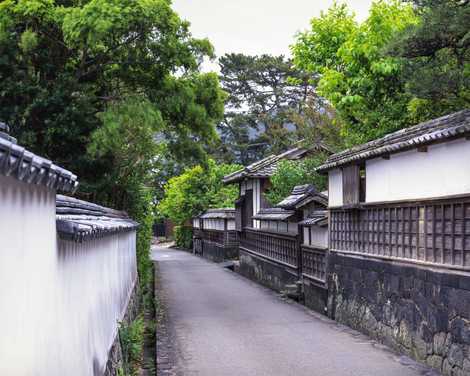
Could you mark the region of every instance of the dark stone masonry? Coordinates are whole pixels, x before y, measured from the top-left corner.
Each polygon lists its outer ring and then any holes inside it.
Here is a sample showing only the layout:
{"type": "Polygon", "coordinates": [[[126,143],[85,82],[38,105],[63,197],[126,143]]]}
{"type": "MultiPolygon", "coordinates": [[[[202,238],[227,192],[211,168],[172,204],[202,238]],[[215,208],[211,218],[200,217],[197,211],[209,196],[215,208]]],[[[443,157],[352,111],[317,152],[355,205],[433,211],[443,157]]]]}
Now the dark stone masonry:
{"type": "Polygon", "coordinates": [[[297,270],[288,266],[273,262],[259,256],[254,255],[240,248],[240,264],[238,272],[242,275],[250,279],[274,290],[278,292],[284,291],[286,289],[286,285],[295,285],[298,280],[297,270]]]}
{"type": "Polygon", "coordinates": [[[446,376],[470,376],[470,277],[458,273],[390,262],[350,257],[331,252],[328,279],[329,296],[328,301],[328,314],[337,321],[360,331],[374,338],[398,351],[406,354],[439,370],[446,376]]]}
{"type": "Polygon", "coordinates": [[[319,313],[326,314],[327,308],[327,304],[328,292],[327,288],[320,283],[310,279],[307,277],[303,277],[302,283],[303,295],[303,301],[305,306],[319,313]]]}
{"type": "Polygon", "coordinates": [[[238,246],[222,246],[216,243],[208,241],[202,240],[202,247],[201,251],[203,257],[208,259],[214,262],[224,262],[224,261],[238,258],[238,246]]]}
{"type": "MultiPolygon", "coordinates": [[[[111,348],[108,355],[108,360],[105,371],[104,376],[118,376],[118,371],[122,366],[123,358],[121,345],[119,337],[119,333],[115,339],[111,348]]],[[[140,304],[139,284],[136,280],[135,286],[130,298],[124,317],[122,321],[128,324],[135,320],[138,316],[140,304]]],[[[94,374],[102,376],[97,369],[94,374]]]]}

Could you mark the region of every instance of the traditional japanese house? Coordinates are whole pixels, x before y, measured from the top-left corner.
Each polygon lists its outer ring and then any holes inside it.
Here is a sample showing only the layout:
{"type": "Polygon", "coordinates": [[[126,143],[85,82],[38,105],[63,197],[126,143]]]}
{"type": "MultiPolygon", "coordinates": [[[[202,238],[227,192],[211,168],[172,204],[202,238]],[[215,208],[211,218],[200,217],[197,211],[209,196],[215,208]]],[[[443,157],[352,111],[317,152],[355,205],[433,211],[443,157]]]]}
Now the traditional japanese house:
{"type": "Polygon", "coordinates": [[[311,185],[295,187],[291,195],[274,207],[261,209],[253,218],[259,222],[259,227],[245,227],[241,233],[240,244],[240,273],[278,291],[289,291],[296,286],[300,287],[302,276],[303,262],[301,252],[301,247],[303,232],[299,223],[320,209],[326,209],[327,196],[319,192],[311,185]]]}
{"type": "Polygon", "coordinates": [[[235,209],[226,208],[220,209],[210,209],[204,213],[197,217],[193,218],[193,252],[216,262],[220,262],[238,257],[238,234],[235,228],[235,209]]]}
{"type": "Polygon", "coordinates": [[[245,167],[242,169],[224,177],[224,184],[239,184],[239,198],[236,202],[237,216],[236,222],[237,230],[241,232],[244,227],[260,228],[260,221],[254,217],[261,210],[271,206],[264,196],[264,193],[270,188],[270,178],[275,172],[280,161],[285,160],[299,161],[320,152],[331,153],[326,147],[320,144],[310,147],[296,147],[278,155],[272,155],[245,167]]]}
{"type": "Polygon", "coordinates": [[[328,273],[329,295],[329,314],[339,321],[354,327],[442,371],[445,375],[466,374],[463,368],[470,366],[462,360],[470,355],[470,206],[470,110],[464,110],[393,133],[384,137],[331,156],[318,170],[329,175],[329,269],[328,273]]]}

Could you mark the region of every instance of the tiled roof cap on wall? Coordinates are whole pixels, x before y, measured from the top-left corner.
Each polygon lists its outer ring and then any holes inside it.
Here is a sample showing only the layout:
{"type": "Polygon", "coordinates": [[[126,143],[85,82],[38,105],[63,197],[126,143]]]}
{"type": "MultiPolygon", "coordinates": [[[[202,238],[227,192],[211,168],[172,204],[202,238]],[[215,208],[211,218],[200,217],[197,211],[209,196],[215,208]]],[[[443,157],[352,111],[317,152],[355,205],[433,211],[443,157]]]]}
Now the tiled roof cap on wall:
{"type": "Polygon", "coordinates": [[[100,206],[92,203],[61,195],[57,195],[56,204],[56,218],[57,230],[60,238],[80,242],[105,236],[111,234],[135,230],[139,224],[129,218],[127,213],[100,206]]]}
{"type": "Polygon", "coordinates": [[[328,223],[328,212],[325,210],[317,210],[312,213],[305,219],[298,223],[304,226],[310,226],[314,225],[319,226],[326,226],[328,223]]]}
{"type": "Polygon", "coordinates": [[[454,113],[404,129],[398,131],[387,135],[383,137],[330,156],[324,164],[316,169],[319,172],[325,172],[331,169],[347,164],[356,163],[360,161],[398,152],[443,141],[454,138],[463,137],[470,134],[470,109],[467,109],[454,113]]]}
{"type": "Polygon", "coordinates": [[[263,208],[255,215],[252,218],[256,220],[271,220],[284,221],[295,215],[295,211],[293,210],[288,210],[276,207],[274,208],[263,208]]]}
{"type": "Polygon", "coordinates": [[[196,217],[196,218],[207,219],[234,219],[235,217],[235,209],[233,208],[217,208],[215,209],[210,209],[196,217]]]}
{"type": "Polygon", "coordinates": [[[307,185],[301,185],[294,187],[290,195],[277,204],[276,207],[280,207],[286,209],[298,209],[311,202],[315,201],[327,207],[328,197],[322,193],[318,192],[313,185],[305,184],[307,185]]]}
{"type": "Polygon", "coordinates": [[[16,139],[8,135],[9,127],[5,124],[0,122],[0,174],[6,176],[10,176],[20,181],[30,184],[42,185],[48,188],[67,193],[74,193],[78,186],[77,176],[46,159],[33,154],[17,144],[16,139]]]}

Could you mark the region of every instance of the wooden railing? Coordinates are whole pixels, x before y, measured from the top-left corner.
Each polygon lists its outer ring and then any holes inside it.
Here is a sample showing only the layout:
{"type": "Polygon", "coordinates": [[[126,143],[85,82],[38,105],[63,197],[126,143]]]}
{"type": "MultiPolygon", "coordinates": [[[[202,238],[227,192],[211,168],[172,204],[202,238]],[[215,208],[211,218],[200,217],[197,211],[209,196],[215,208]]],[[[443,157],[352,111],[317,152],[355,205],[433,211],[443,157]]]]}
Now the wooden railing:
{"type": "Polygon", "coordinates": [[[288,265],[297,269],[299,265],[299,260],[300,248],[297,235],[284,234],[250,228],[245,228],[241,234],[240,241],[240,247],[252,252],[268,258],[288,265]]]}
{"type": "Polygon", "coordinates": [[[195,228],[193,231],[194,236],[203,240],[212,242],[218,244],[222,246],[236,246],[238,243],[238,233],[234,230],[226,230],[228,231],[221,230],[205,229],[201,229],[195,228]]]}
{"type": "Polygon", "coordinates": [[[424,264],[438,265],[454,269],[470,270],[470,198],[466,198],[429,201],[424,201],[420,203],[385,204],[374,206],[367,206],[353,210],[331,210],[331,219],[330,242],[332,250],[363,254],[381,258],[390,258],[404,260],[424,264]]]}
{"type": "Polygon", "coordinates": [[[311,278],[323,283],[326,281],[327,250],[315,248],[304,245],[301,246],[302,258],[302,272],[304,276],[311,278]]]}

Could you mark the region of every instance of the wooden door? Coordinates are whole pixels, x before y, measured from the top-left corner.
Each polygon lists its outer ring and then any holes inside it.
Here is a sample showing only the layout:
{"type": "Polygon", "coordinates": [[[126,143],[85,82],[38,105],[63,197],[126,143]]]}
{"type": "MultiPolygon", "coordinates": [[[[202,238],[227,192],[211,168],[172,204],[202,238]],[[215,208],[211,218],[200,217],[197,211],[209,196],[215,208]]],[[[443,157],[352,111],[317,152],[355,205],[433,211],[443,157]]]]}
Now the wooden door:
{"type": "Polygon", "coordinates": [[[245,192],[245,196],[243,209],[242,218],[242,226],[243,228],[248,227],[253,227],[253,218],[252,220],[253,212],[253,190],[246,190],[245,192]]]}

